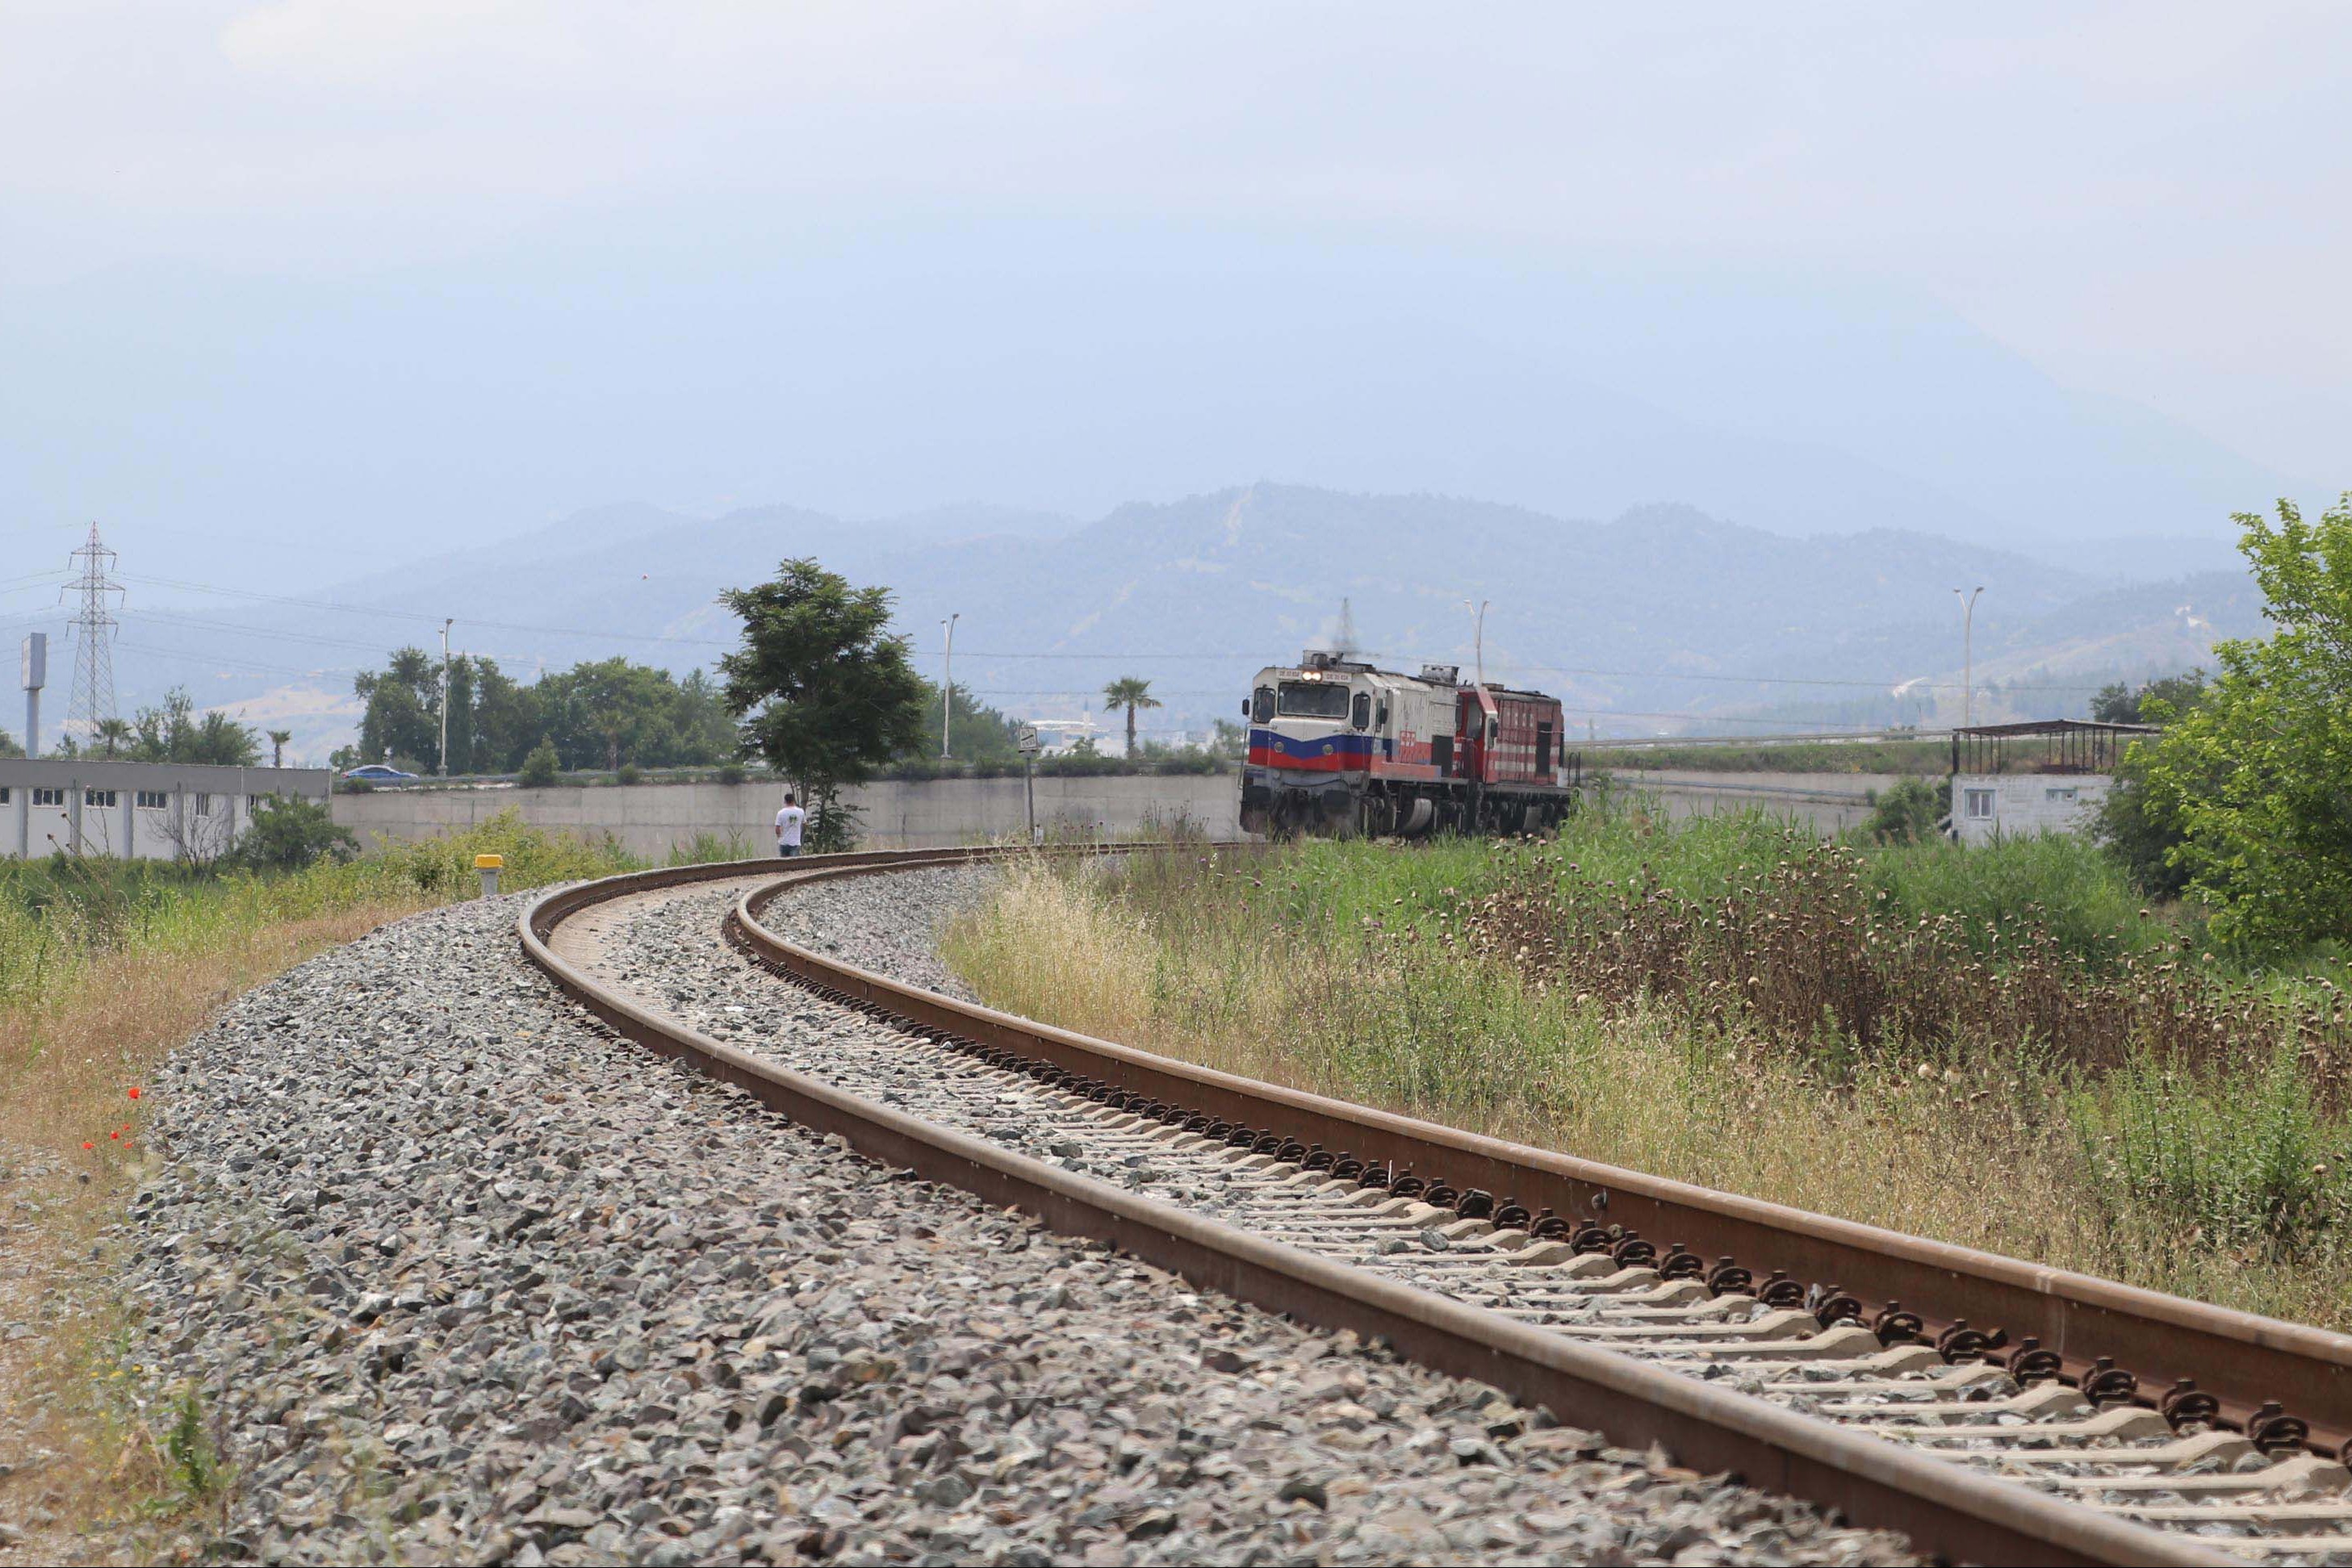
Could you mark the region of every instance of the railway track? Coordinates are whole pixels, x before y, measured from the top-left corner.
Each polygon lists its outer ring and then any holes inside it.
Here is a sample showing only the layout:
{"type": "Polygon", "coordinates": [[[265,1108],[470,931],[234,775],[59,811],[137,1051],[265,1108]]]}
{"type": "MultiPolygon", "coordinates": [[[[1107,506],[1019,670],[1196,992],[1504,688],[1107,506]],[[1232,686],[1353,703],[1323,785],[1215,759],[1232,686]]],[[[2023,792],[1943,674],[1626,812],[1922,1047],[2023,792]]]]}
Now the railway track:
{"type": "Polygon", "coordinates": [[[1003,1015],[817,955],[769,931],[761,915],[778,898],[824,880],[980,862],[1003,852],[931,850],[656,872],[563,890],[531,905],[520,924],[529,955],[570,993],[632,1039],[723,1079],[873,1156],[1037,1213],[1056,1228],[1105,1239],[1202,1284],[1317,1323],[1384,1336],[1408,1355],[1607,1428],[1621,1444],[1663,1443],[1683,1461],[1832,1506],[1955,1559],[2020,1562],[2352,1562],[2352,1339],[1594,1164],[1213,1071],[1003,1015]],[[883,1047],[782,1062],[701,1033],[597,976],[595,940],[625,942],[631,913],[685,897],[724,905],[723,937],[751,961],[796,987],[893,1022],[883,1047]]]}

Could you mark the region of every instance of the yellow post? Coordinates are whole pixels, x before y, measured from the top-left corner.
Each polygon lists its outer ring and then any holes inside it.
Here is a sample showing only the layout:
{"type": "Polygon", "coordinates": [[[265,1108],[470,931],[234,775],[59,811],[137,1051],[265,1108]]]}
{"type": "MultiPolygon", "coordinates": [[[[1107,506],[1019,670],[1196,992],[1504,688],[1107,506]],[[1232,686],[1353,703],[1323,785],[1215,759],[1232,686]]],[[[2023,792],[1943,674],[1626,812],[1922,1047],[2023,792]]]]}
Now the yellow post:
{"type": "Polygon", "coordinates": [[[502,855],[494,853],[481,853],[475,856],[475,866],[480,877],[481,897],[495,896],[499,891],[499,875],[504,864],[502,855]]]}

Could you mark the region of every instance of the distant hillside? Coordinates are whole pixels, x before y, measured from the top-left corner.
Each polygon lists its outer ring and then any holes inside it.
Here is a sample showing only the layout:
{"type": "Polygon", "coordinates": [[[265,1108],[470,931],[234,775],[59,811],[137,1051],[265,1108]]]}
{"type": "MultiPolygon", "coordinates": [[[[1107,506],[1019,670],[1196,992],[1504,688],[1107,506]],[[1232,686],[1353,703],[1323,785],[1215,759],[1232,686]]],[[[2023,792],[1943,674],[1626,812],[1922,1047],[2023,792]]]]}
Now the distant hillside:
{"type": "Polygon", "coordinates": [[[509,249],[325,284],[303,267],[214,273],[174,259],[124,262],[53,286],[0,289],[0,362],[18,371],[0,431],[0,514],[17,520],[103,518],[132,570],[215,582],[242,563],[278,580],[310,580],[331,548],[441,554],[489,518],[539,517],[551,496],[793,497],[835,517],[903,513],[947,496],[986,497],[1093,518],[1133,497],[1169,500],[1252,475],[1387,494],[1475,494],[1558,516],[1607,517],[1662,498],[1789,537],[1895,527],[2039,555],[2107,580],[2223,567],[2231,512],[2315,491],[2317,476],[2280,475],[2147,408],[2072,390],[1940,301],[1826,277],[1512,264],[1494,255],[1246,235],[1195,221],[1124,224],[1088,217],[853,226],[813,243],[658,244],[686,268],[607,267],[598,246],[551,245],[537,230],[509,249]],[[238,558],[237,538],[293,540],[278,559],[238,558]]]}
{"type": "MultiPolygon", "coordinates": [[[[1140,673],[1166,700],[1160,727],[1196,729],[1236,708],[1251,672],[1331,636],[1344,598],[1364,650],[1393,664],[1474,661],[1469,601],[1487,600],[1486,672],[1560,694],[1581,722],[1633,734],[1678,727],[1677,716],[1761,711],[1787,727],[1883,708],[1902,683],[1957,684],[1961,638],[1955,585],[1986,587],[1975,620],[1979,684],[2095,685],[2117,672],[2161,673],[2201,661],[2213,637],[2259,630],[2258,603],[2242,577],[2218,574],[2117,590],[2018,555],[1900,530],[1796,538],[1724,522],[1685,507],[1644,506],[1603,524],[1452,497],[1356,495],[1262,483],[1159,505],[1128,505],[1089,524],[981,509],[861,525],[789,507],[750,508],[706,521],[641,507],[604,507],[523,537],[347,584],[310,605],[272,604],[158,613],[136,635],[203,650],[220,673],[198,695],[215,702],[276,686],[310,725],[332,723],[299,693],[348,691],[348,675],[271,680],[298,657],[336,665],[373,662],[400,641],[437,647],[440,616],[455,616],[457,647],[494,655],[516,673],[620,653],[681,670],[708,664],[734,640],[717,592],[765,576],[785,557],[812,553],[857,581],[889,585],[928,675],[939,675],[940,621],[959,613],[955,677],[1012,711],[1064,717],[1096,709],[1106,679],[1140,673]]],[[[2058,712],[2081,711],[2084,693],[2055,689],[2014,697],[2058,712]]],[[[1915,695],[1905,716],[1933,718],[1933,702],[1915,695]]]]}

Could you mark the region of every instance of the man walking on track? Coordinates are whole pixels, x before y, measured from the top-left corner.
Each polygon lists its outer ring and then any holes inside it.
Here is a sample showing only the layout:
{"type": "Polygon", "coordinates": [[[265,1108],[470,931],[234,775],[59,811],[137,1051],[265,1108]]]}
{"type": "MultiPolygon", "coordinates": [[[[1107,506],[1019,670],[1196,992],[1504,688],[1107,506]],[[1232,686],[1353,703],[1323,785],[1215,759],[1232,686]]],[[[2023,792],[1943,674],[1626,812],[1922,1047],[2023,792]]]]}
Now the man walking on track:
{"type": "Polygon", "coordinates": [[[776,815],[775,825],[779,856],[793,857],[801,853],[805,811],[797,804],[795,796],[788,791],[782,807],[776,815]]]}

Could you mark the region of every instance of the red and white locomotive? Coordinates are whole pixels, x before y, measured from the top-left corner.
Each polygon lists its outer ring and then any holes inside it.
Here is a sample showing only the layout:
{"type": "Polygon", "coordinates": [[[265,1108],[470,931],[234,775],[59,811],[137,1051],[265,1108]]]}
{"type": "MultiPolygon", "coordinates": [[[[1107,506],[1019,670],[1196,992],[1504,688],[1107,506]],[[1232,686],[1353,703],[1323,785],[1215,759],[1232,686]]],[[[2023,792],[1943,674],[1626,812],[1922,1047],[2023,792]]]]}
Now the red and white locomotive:
{"type": "Polygon", "coordinates": [[[1425,665],[1415,677],[1310,650],[1296,666],[1262,669],[1244,709],[1249,721],[1247,759],[1242,774],[1241,826],[1251,833],[1417,836],[1439,831],[1508,832],[1546,829],[1573,809],[1579,784],[1580,760],[1564,753],[1562,709],[1557,699],[1494,684],[1461,681],[1458,665],[1425,665]]]}

